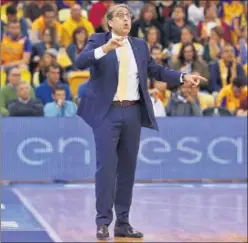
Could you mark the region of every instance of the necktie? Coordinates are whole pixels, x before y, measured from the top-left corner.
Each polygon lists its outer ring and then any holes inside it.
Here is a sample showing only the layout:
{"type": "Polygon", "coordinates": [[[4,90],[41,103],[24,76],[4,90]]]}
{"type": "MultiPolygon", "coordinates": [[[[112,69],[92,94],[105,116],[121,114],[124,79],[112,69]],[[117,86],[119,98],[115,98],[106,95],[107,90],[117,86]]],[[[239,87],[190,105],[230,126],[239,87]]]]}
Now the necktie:
{"type": "Polygon", "coordinates": [[[118,80],[117,95],[118,99],[121,101],[125,100],[127,96],[127,81],[128,63],[128,52],[127,43],[125,43],[124,46],[120,47],[120,53],[119,70],[118,80]]]}

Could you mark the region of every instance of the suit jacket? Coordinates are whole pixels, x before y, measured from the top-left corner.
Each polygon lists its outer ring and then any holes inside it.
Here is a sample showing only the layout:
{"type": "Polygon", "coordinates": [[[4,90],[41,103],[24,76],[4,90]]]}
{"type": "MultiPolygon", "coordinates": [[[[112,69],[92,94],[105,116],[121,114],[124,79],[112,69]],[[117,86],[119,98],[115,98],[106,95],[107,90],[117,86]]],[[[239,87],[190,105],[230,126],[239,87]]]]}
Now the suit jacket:
{"type": "MultiPolygon", "coordinates": [[[[108,42],[111,37],[111,33],[107,32],[108,33],[97,33],[92,35],[89,39],[87,44],[82,52],[76,60],[75,64],[78,69],[85,69],[90,67],[90,79],[85,89],[78,108],[77,114],[81,117],[93,128],[98,126],[104,118],[109,110],[118,86],[118,62],[116,52],[115,50],[111,51],[101,58],[97,60],[94,55],[94,50],[108,42]]],[[[158,129],[153,110],[152,102],[148,93],[147,84],[148,75],[154,79],[164,81],[174,85],[180,85],[181,72],[171,70],[160,65],[158,65],[150,55],[148,47],[145,41],[134,37],[129,37],[129,41],[131,45],[137,65],[138,71],[139,86],[141,107],[142,126],[151,128],[158,129]]]]}

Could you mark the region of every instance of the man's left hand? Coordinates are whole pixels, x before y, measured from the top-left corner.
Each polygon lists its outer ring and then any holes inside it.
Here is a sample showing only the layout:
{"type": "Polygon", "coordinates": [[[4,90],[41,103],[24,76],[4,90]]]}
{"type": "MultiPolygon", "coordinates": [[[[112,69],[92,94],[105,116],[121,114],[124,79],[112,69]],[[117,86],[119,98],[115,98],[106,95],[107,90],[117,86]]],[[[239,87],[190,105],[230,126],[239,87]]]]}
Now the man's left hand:
{"type": "Polygon", "coordinates": [[[207,79],[199,75],[194,75],[186,74],[184,77],[184,83],[188,83],[192,85],[193,86],[197,86],[195,87],[199,86],[199,85],[201,81],[206,82],[207,82],[207,79]]]}

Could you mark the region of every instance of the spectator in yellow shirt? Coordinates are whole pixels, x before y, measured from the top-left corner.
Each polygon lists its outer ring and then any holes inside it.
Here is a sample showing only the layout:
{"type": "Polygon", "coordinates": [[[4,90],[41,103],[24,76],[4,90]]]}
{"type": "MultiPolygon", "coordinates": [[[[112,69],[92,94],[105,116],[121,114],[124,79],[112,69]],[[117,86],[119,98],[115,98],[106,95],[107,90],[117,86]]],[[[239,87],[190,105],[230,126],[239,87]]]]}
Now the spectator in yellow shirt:
{"type": "Polygon", "coordinates": [[[71,7],[71,17],[68,18],[62,25],[62,31],[61,42],[60,42],[63,47],[67,47],[72,41],[73,34],[74,30],[78,27],[84,27],[86,30],[88,34],[88,36],[92,35],[95,31],[93,26],[89,20],[82,16],[82,10],[80,5],[77,4],[71,7]]]}
{"type": "Polygon", "coordinates": [[[231,0],[222,0],[221,2],[220,0],[219,12],[219,16],[229,27],[231,31],[231,35],[233,44],[236,44],[238,39],[239,31],[240,23],[239,25],[241,15],[243,14],[245,9],[243,4],[241,1],[231,0]]]}
{"type": "Polygon", "coordinates": [[[58,38],[57,42],[58,40],[59,42],[61,35],[61,24],[57,21],[56,17],[57,15],[55,9],[50,5],[44,5],[42,9],[42,16],[41,16],[34,21],[32,25],[32,40],[33,42],[37,42],[42,41],[42,37],[45,30],[46,29],[50,27],[53,27],[56,31],[58,38]]]}
{"type": "Polygon", "coordinates": [[[32,45],[30,41],[27,36],[23,36],[21,33],[21,29],[20,22],[16,20],[17,21],[9,22],[8,25],[8,32],[4,33],[1,44],[1,64],[2,68],[9,68],[14,66],[18,66],[23,68],[27,68],[30,62],[31,51],[32,49],[32,45]]]}
{"type": "Polygon", "coordinates": [[[242,101],[247,99],[247,93],[248,95],[245,77],[240,76],[236,78],[235,78],[232,84],[230,84],[222,88],[219,93],[217,99],[217,106],[221,106],[226,108],[232,112],[236,112],[236,111],[240,106],[242,101]]]}

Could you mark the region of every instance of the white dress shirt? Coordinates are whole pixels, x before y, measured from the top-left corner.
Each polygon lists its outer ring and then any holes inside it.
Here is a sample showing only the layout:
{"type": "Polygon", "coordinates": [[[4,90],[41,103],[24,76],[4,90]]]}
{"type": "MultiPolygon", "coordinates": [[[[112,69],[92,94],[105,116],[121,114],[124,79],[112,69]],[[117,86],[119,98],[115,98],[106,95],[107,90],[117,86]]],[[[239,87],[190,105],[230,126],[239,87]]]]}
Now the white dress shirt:
{"type": "MultiPolygon", "coordinates": [[[[132,101],[141,99],[140,98],[139,90],[139,86],[138,71],[137,65],[132,48],[130,43],[127,38],[126,40],[128,47],[128,61],[129,59],[128,66],[128,71],[127,90],[127,96],[126,100],[132,101]]],[[[94,54],[96,59],[99,59],[103,57],[103,56],[107,54],[103,52],[102,47],[98,47],[100,48],[96,48],[94,54]]],[[[118,63],[120,59],[120,48],[115,49],[117,57],[118,63]]],[[[113,33],[112,34],[112,38],[114,38],[118,36],[113,33]]],[[[114,100],[118,100],[118,99],[115,93],[114,100]]]]}

